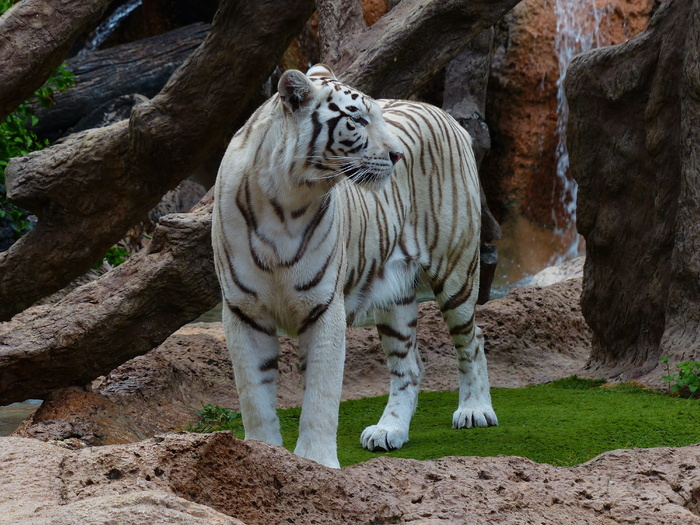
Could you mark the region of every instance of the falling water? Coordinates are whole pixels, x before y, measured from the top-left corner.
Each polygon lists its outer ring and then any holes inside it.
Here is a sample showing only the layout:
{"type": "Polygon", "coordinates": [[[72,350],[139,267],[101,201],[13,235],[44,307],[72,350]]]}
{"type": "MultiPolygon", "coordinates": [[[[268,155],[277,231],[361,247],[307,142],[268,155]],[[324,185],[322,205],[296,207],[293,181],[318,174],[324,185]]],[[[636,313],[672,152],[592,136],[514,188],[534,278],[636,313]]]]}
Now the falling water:
{"type": "Polygon", "coordinates": [[[558,145],[556,151],[556,174],[563,189],[561,196],[553,195],[553,201],[561,199],[565,218],[557,218],[553,209],[553,216],[556,227],[555,234],[566,238],[568,246],[564,252],[553,257],[550,263],[557,264],[581,254],[580,237],[575,230],[576,210],[577,184],[569,174],[569,157],[566,145],[566,126],[568,115],[568,106],[564,91],[564,80],[567,69],[574,56],[601,45],[599,30],[602,10],[597,8],[595,0],[555,0],[555,10],[557,29],[555,45],[559,64],[559,76],[557,82],[557,123],[558,145]]]}
{"type": "Polygon", "coordinates": [[[86,44],[84,48],[79,54],[84,54],[98,49],[126,17],[142,4],[142,0],[128,0],[121,5],[104,21],[95,29],[93,36],[86,44]]]}

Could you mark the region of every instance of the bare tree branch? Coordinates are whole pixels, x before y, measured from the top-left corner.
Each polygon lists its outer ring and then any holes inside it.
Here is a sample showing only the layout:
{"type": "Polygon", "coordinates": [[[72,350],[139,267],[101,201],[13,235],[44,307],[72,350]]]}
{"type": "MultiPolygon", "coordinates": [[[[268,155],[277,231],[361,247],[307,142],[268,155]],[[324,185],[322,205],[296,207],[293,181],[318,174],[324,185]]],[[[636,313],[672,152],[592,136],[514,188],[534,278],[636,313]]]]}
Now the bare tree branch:
{"type": "Polygon", "coordinates": [[[40,219],[39,224],[6,252],[0,254],[0,320],[7,319],[49,293],[58,290],[90,268],[108,248],[122,237],[130,225],[140,220],[165,192],[174,187],[211,153],[242,117],[246,104],[262,84],[292,39],[300,30],[313,8],[312,0],[269,0],[257,2],[223,1],[214,22],[211,33],[185,64],[177,70],[163,90],[149,103],[134,107],[130,121],[76,135],[56,146],[13,160],[6,170],[8,197],[18,205],[35,213],[40,219]],[[84,239],[89,232],[90,243],[84,239]]]}
{"type": "Polygon", "coordinates": [[[75,40],[85,29],[98,20],[111,0],[26,0],[15,5],[0,18],[0,106],[0,120],[7,116],[20,104],[30,97],[48,78],[64,59],[68,50],[75,40]]]}
{"type": "Polygon", "coordinates": [[[348,43],[348,52],[329,65],[342,72],[342,80],[375,97],[400,98],[410,95],[432,78],[474,38],[482,31],[495,23],[521,0],[403,0],[375,24],[348,43]]]}
{"type": "Polygon", "coordinates": [[[341,54],[348,52],[343,43],[366,29],[366,25],[363,16],[362,0],[348,0],[341,2],[334,0],[316,0],[317,13],[319,25],[319,38],[321,42],[321,62],[328,63],[338,63],[341,59],[341,54]]]}
{"type": "Polygon", "coordinates": [[[67,385],[84,384],[100,375],[105,374],[120,364],[155,347],[171,334],[174,328],[192,320],[200,315],[202,308],[212,308],[220,299],[219,287],[214,271],[210,237],[212,196],[203,198],[206,207],[189,214],[170,215],[162,218],[149,248],[99,279],[80,288],[55,305],[37,306],[18,315],[9,323],[0,323],[0,405],[35,397],[41,398],[56,388],[67,385]]]}

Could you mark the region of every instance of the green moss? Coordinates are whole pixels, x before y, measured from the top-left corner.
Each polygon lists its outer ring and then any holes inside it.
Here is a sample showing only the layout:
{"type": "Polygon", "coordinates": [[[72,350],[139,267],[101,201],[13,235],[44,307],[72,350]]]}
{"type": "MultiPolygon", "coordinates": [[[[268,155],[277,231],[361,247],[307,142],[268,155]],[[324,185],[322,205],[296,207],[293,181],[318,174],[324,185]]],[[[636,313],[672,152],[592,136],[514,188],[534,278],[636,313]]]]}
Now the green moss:
{"type": "MultiPolygon", "coordinates": [[[[495,456],[500,454],[521,456],[558,466],[570,466],[584,462],[605,451],[621,448],[669,446],[681,446],[700,441],[700,401],[672,397],[631,384],[603,387],[603,381],[591,381],[573,377],[552,383],[517,389],[492,389],[493,404],[499,418],[498,427],[458,430],[451,429],[452,413],[457,405],[457,392],[424,393],[420,395],[418,407],[412,422],[409,442],[397,451],[376,453],[364,450],[358,441],[363,428],[378,421],[386,402],[387,396],[348,401],[341,404],[338,443],[339,460],[343,467],[379,456],[431,459],[447,456],[495,456]]],[[[297,436],[300,408],[279,411],[285,448],[293,450],[297,436]]],[[[242,438],[242,426],[239,419],[232,431],[242,438]]]]}

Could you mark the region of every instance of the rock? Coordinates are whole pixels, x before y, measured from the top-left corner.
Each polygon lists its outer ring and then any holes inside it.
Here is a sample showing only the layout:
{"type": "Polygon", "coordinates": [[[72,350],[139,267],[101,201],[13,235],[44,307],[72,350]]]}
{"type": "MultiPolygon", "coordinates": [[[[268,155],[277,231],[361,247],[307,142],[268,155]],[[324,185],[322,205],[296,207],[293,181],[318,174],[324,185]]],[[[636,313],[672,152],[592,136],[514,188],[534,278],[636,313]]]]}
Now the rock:
{"type": "Polygon", "coordinates": [[[583,279],[583,269],[585,260],[585,256],[580,256],[560,264],[548,267],[534,275],[527,284],[537,286],[547,286],[564,280],[579,279],[583,279]]]}
{"type": "MultiPolygon", "coordinates": [[[[75,387],[56,391],[13,435],[46,440],[70,440],[71,446],[113,444],[140,440],[159,432],[183,429],[197,418],[195,412],[207,403],[237,409],[238,401],[221,323],[196,323],[185,326],[148,354],[134,358],[105,376],[94,381],[85,389],[75,387]]],[[[504,298],[492,301],[478,309],[478,321],[485,334],[491,385],[495,387],[515,387],[558,379],[581,371],[590,350],[590,334],[578,307],[581,280],[572,280],[544,288],[517,288],[504,298]]],[[[374,328],[351,328],[347,330],[346,363],[342,398],[348,400],[388,393],[389,376],[379,338],[374,328]]],[[[452,343],[436,303],[427,302],[419,305],[418,339],[426,371],[422,389],[428,391],[457,390],[456,362],[452,343]]],[[[278,407],[300,406],[302,400],[301,377],[297,369],[297,347],[294,341],[282,337],[278,387],[278,407]]]]}
{"type": "Polygon", "coordinates": [[[670,357],[673,365],[680,361],[700,359],[700,241],[697,168],[698,158],[698,60],[696,46],[700,27],[698,6],[687,0],[662,3],[646,31],[623,45],[592,51],[574,59],[565,83],[571,109],[568,131],[572,173],[579,184],[577,225],[587,244],[582,301],[583,314],[594,332],[590,371],[625,380],[649,373],[657,364],[661,352],[670,357]]]}
{"type": "MultiPolygon", "coordinates": [[[[557,125],[557,83],[559,76],[559,64],[556,50],[557,24],[554,7],[558,0],[526,0],[518,4],[496,27],[496,43],[489,85],[486,119],[492,135],[491,153],[484,161],[481,174],[492,211],[500,221],[507,215],[523,216],[537,225],[554,226],[553,209],[555,217],[562,218],[563,212],[559,199],[562,188],[557,185],[555,152],[558,144],[557,125]]],[[[594,1],[602,21],[599,30],[600,45],[610,45],[623,42],[646,28],[654,0],[630,0],[623,2],[612,0],[594,1]]]]}
{"type": "Polygon", "coordinates": [[[559,468],[518,457],[450,457],[429,461],[380,457],[342,470],[330,469],[291,454],[283,448],[256,442],[238,440],[226,431],[212,434],[166,434],[138,443],[71,450],[34,440],[0,438],[0,476],[3,480],[0,509],[6,523],[214,523],[265,524],[291,522],[300,525],[315,523],[354,524],[358,523],[473,524],[500,523],[510,525],[529,523],[608,524],[630,523],[699,525],[698,502],[700,488],[700,446],[613,451],[573,468],[559,468]]]}

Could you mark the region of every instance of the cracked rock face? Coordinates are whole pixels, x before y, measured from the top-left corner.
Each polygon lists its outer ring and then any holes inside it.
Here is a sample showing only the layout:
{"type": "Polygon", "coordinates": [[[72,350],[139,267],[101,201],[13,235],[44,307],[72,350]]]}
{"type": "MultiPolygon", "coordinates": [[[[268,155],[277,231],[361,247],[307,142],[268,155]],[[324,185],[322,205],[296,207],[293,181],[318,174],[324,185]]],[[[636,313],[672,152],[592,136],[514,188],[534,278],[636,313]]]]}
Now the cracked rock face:
{"type": "Polygon", "coordinates": [[[700,446],[612,451],[574,468],[559,468],[517,457],[452,457],[429,461],[381,458],[340,470],[327,468],[265,443],[239,441],[228,432],[209,434],[166,434],[138,443],[69,450],[50,443],[20,438],[1,438],[0,471],[4,489],[0,494],[0,510],[7,523],[39,524],[88,523],[213,523],[217,524],[324,523],[508,524],[539,523],[595,524],[641,523],[699,525],[698,502],[700,495],[700,446]]]}

